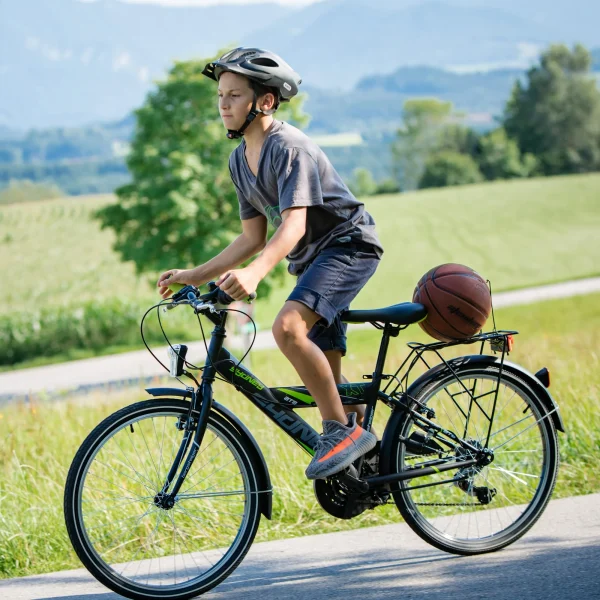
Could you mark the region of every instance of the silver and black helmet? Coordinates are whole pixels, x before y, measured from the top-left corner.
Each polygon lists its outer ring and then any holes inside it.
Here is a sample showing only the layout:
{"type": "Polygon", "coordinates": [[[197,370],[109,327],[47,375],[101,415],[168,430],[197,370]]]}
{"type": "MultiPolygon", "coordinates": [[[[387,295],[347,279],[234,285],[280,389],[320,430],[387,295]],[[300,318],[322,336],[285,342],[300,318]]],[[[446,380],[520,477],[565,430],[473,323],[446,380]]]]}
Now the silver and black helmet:
{"type": "MultiPolygon", "coordinates": [[[[215,61],[208,63],[201,73],[217,82],[224,71],[232,72],[247,77],[250,81],[269,88],[277,92],[276,106],[280,101],[287,102],[298,93],[298,87],[302,81],[299,75],[280,57],[272,52],[256,48],[249,48],[239,47],[228,52],[215,61]]],[[[239,130],[228,130],[227,137],[233,139],[241,137],[245,130],[261,111],[256,108],[257,100],[256,90],[253,85],[254,97],[252,108],[247,117],[245,122],[239,130]]]]}
{"type": "Polygon", "coordinates": [[[298,87],[302,81],[300,76],[280,57],[272,52],[256,48],[248,48],[240,47],[228,52],[217,60],[206,65],[202,73],[207,76],[217,81],[223,71],[230,71],[247,77],[251,80],[277,90],[281,101],[288,101],[298,93],[298,87]]]}

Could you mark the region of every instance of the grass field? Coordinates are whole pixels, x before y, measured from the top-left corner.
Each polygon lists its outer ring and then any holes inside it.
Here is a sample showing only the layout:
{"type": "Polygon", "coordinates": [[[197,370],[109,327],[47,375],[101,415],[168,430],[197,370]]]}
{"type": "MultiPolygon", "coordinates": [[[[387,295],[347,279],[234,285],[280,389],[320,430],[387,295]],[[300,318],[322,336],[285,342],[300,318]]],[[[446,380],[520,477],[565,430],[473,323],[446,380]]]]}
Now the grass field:
{"type": "MultiPolygon", "coordinates": [[[[80,566],[68,542],[62,515],[62,493],[67,470],[75,451],[89,431],[105,416],[124,405],[146,397],[142,390],[107,398],[100,394],[84,399],[52,404],[13,405],[0,410],[0,535],[0,577],[10,577],[76,567],[80,566]]],[[[562,464],[554,498],[600,491],[600,476],[597,466],[600,456],[600,360],[597,341],[600,335],[600,294],[496,311],[498,327],[520,330],[511,359],[533,372],[544,366],[549,367],[552,379],[551,392],[560,405],[567,431],[560,439],[562,464]]],[[[320,508],[303,473],[307,460],[306,455],[270,424],[266,417],[223,383],[216,382],[215,397],[239,415],[259,441],[268,463],[275,488],[273,521],[262,520],[257,540],[266,540],[333,531],[400,521],[393,505],[367,512],[351,521],[334,520],[320,508]]],[[[344,364],[344,373],[352,381],[359,381],[363,373],[371,373],[380,334],[370,330],[361,330],[350,334],[349,352],[344,364]]],[[[265,351],[254,354],[253,371],[267,385],[292,385],[299,382],[290,364],[276,351],[265,351]]],[[[405,355],[405,341],[424,338],[418,327],[412,327],[391,343],[386,370],[392,373],[405,355]]],[[[385,411],[379,410],[375,424],[379,433],[383,431],[385,411]]],[[[317,427],[317,411],[309,409],[311,422],[317,427]]],[[[471,345],[464,353],[475,351],[471,345]]]]}
{"type": "MultiPolygon", "coordinates": [[[[600,194],[600,174],[504,182],[365,199],[366,207],[374,216],[385,253],[377,273],[361,293],[353,307],[373,307],[410,300],[415,284],[424,272],[437,264],[455,262],[467,264],[491,280],[495,291],[584,277],[600,273],[600,212],[597,207],[600,194]]],[[[0,275],[3,293],[0,299],[0,315],[15,310],[27,311],[27,303],[35,302],[53,305],[123,295],[129,299],[137,297],[144,306],[160,298],[145,278],[135,278],[133,264],[123,264],[111,249],[112,231],[101,231],[97,222],[90,220],[91,211],[111,200],[110,196],[59,199],[0,208],[0,275]]],[[[257,302],[257,317],[262,326],[268,326],[296,280],[289,276],[285,285],[264,302],[257,302]]]]}

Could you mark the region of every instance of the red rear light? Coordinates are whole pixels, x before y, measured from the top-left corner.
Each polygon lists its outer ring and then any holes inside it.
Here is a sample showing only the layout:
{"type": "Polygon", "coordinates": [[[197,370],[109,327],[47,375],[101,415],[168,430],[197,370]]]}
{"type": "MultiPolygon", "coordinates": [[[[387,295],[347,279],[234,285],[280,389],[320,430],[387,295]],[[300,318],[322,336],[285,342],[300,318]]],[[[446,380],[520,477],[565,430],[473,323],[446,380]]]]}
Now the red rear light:
{"type": "Polygon", "coordinates": [[[507,336],[507,340],[508,352],[510,352],[513,350],[514,344],[514,338],[512,334],[507,336]]]}

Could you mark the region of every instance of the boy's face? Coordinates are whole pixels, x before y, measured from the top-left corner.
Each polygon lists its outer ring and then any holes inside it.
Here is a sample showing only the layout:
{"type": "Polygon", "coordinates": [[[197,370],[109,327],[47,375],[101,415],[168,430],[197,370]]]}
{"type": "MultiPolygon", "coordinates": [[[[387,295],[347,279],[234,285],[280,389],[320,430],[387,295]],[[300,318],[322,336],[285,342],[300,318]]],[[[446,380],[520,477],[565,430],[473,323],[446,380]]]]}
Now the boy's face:
{"type": "Polygon", "coordinates": [[[226,71],[221,74],[218,84],[219,108],[220,115],[226,128],[236,130],[242,127],[248,114],[252,107],[253,97],[253,91],[250,86],[249,81],[246,77],[226,71]]]}

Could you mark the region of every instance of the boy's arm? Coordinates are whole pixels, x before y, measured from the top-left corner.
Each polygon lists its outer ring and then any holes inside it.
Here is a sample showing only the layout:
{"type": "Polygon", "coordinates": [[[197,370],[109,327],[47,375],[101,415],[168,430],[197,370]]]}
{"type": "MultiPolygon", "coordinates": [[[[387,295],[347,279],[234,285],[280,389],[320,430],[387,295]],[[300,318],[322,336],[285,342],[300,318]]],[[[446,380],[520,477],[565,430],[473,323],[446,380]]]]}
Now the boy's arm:
{"type": "Polygon", "coordinates": [[[282,211],[281,215],[282,219],[282,223],[259,255],[249,266],[261,280],[282,260],[286,257],[302,238],[306,232],[306,219],[307,207],[296,207],[282,211]]]}
{"type": "Polygon", "coordinates": [[[242,300],[255,291],[259,283],[280,261],[284,259],[303,237],[306,231],[306,207],[298,207],[284,210],[281,214],[282,218],[282,223],[259,255],[247,268],[225,272],[216,283],[220,288],[235,299],[242,300]]]}
{"type": "Polygon", "coordinates": [[[267,218],[261,215],[254,218],[242,220],[243,233],[214,258],[190,271],[190,275],[195,285],[199,286],[236,267],[265,247],[267,232],[267,218]]]}

